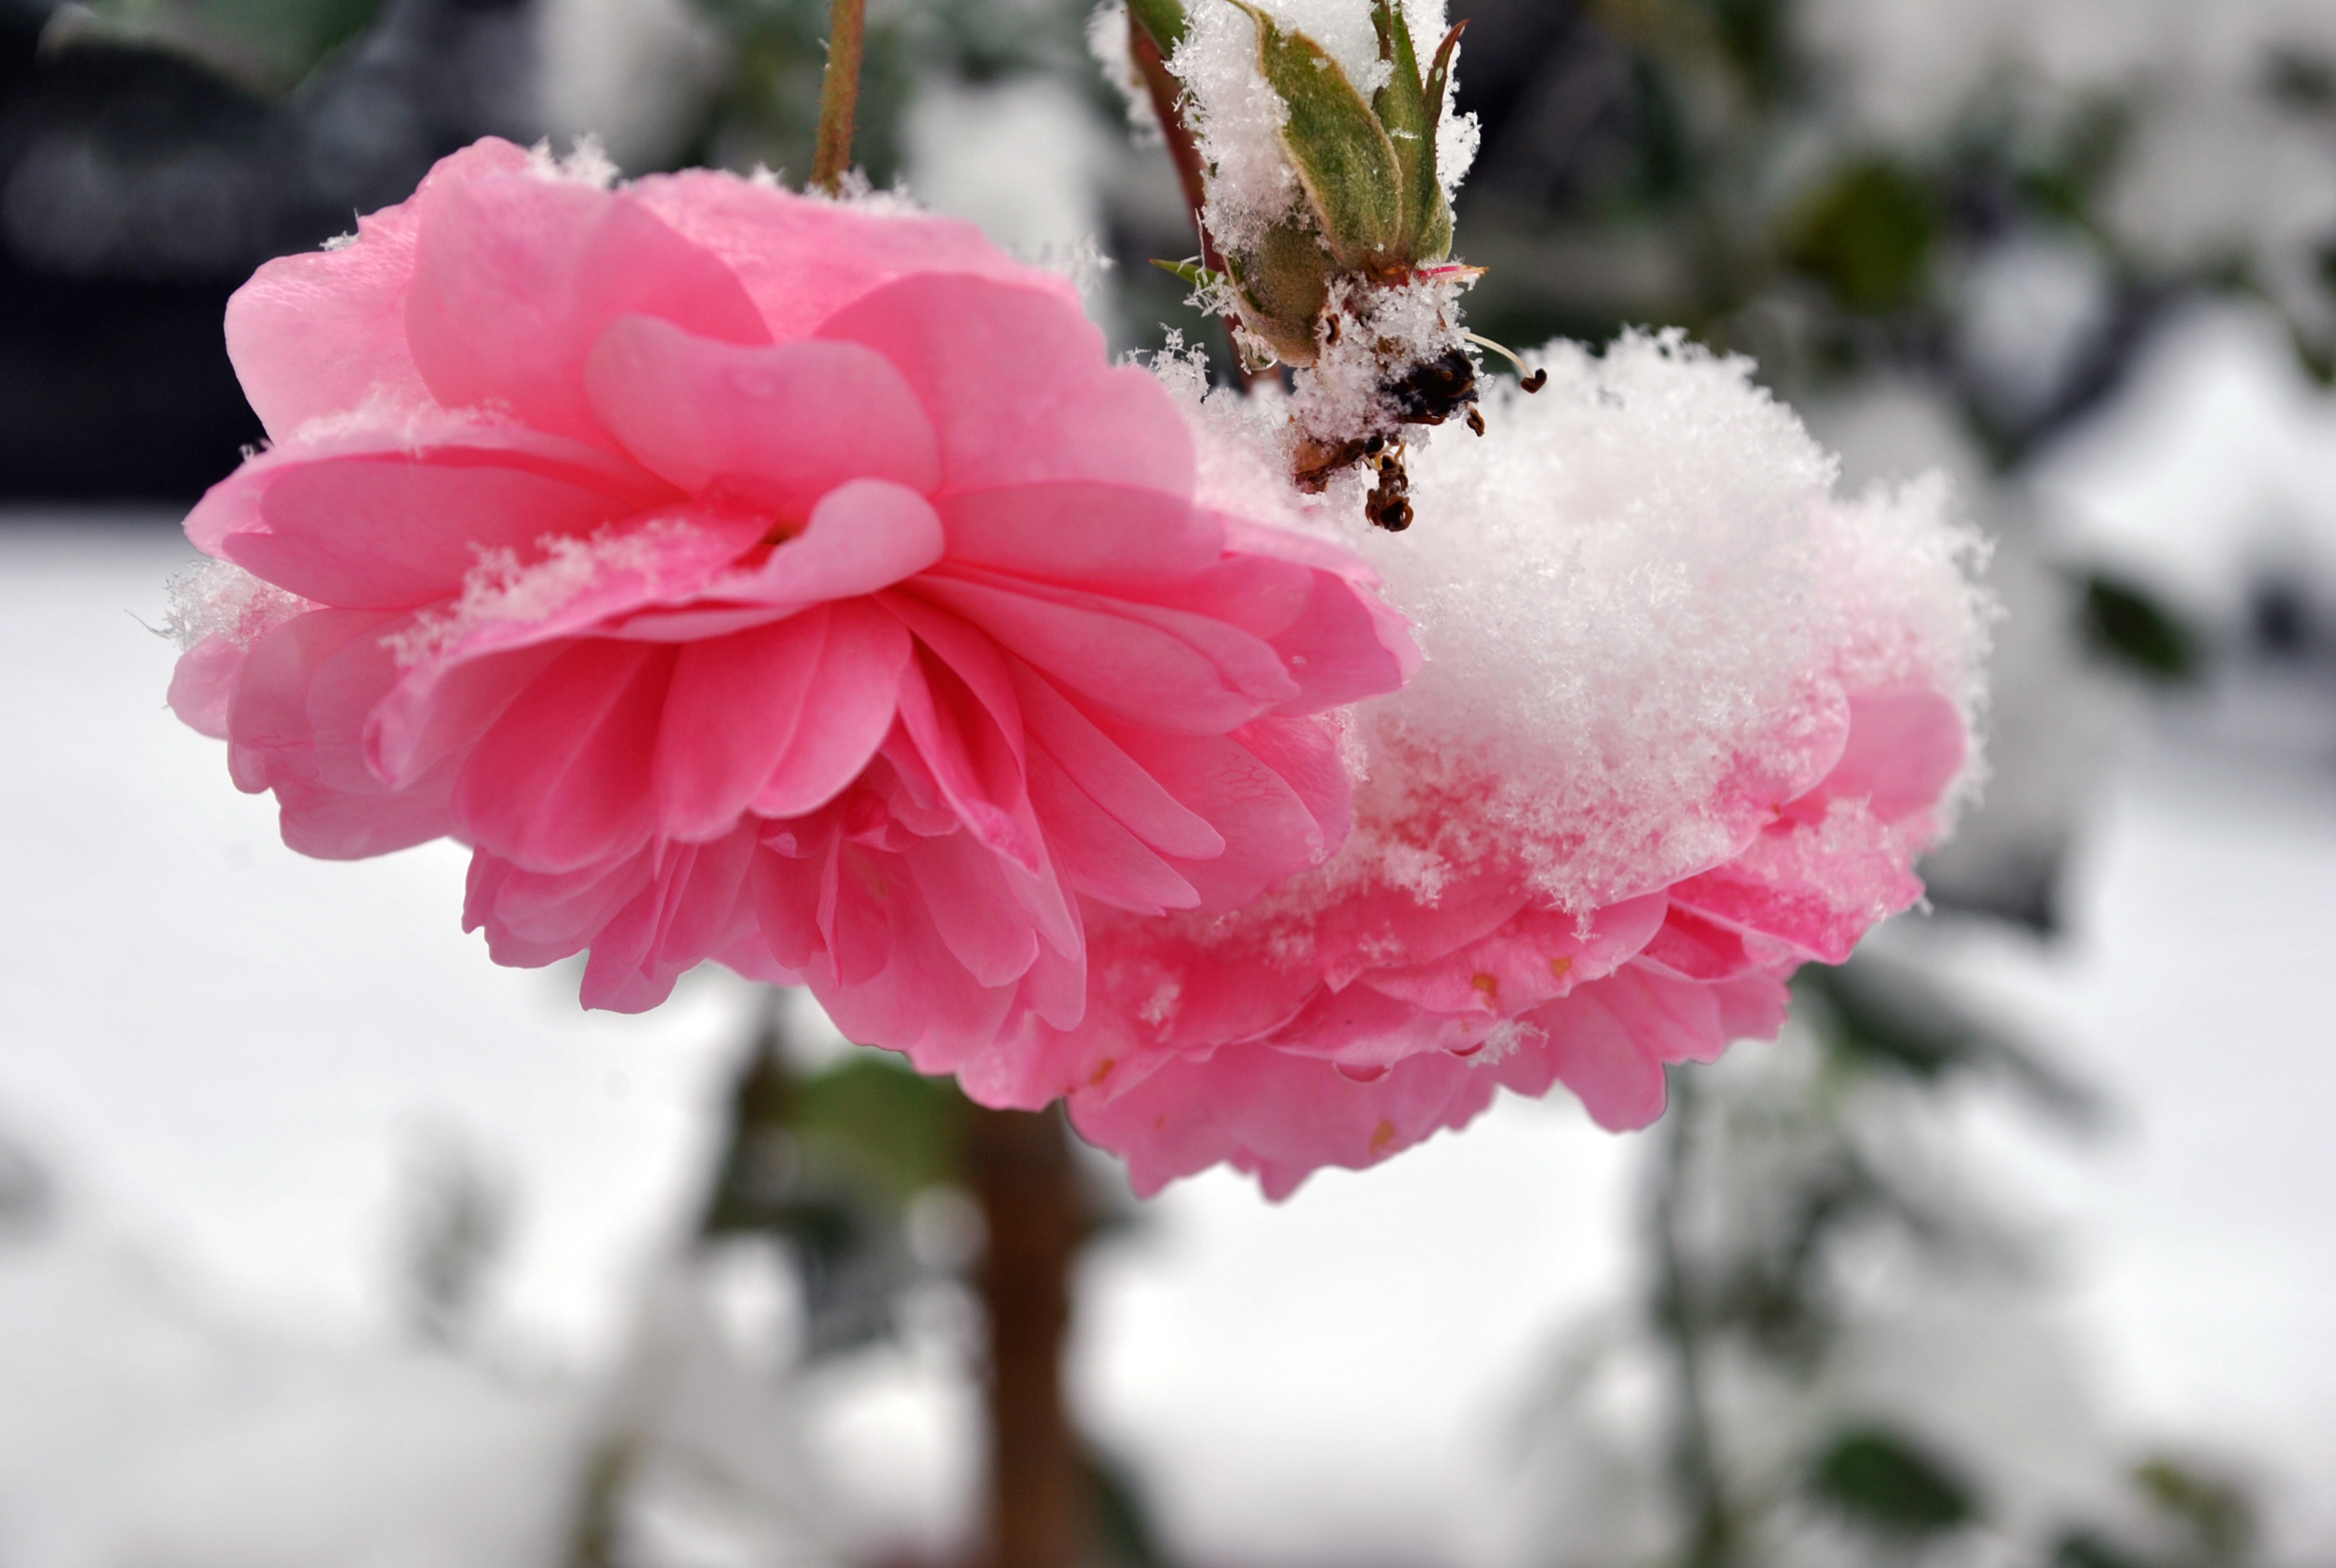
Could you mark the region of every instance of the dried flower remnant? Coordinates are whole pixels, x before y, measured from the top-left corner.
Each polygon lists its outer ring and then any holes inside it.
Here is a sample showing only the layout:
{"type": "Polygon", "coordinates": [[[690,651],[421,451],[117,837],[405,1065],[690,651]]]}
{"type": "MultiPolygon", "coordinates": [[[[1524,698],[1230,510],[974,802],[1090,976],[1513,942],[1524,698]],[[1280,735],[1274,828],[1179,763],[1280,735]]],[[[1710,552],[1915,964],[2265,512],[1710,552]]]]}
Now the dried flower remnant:
{"type": "Polygon", "coordinates": [[[709,957],[758,979],[806,984],[853,1038],[902,1049],[986,1103],[1041,1105],[1066,1087],[1048,1060],[1000,1047],[1025,1012],[1072,1027],[1085,1007],[1085,924],[1094,910],[1231,909],[1337,848],[1349,812],[1332,709],[1398,685],[1416,656],[1352,555],[1195,502],[1193,439],[1173,401],[1141,369],[1112,366],[1066,279],[1014,262],[964,224],[695,170],[615,188],[491,139],[442,161],[410,201],[364,219],[354,246],[268,263],[229,305],[229,353],[275,443],[210,492],[187,521],[195,544],[250,575],[194,584],[172,706],[194,727],[226,739],[235,782],[277,796],[288,844],[320,858],[366,857],[444,835],[473,849],[466,917],[501,963],[536,966],[587,950],[587,1005],[645,1009],[709,957]]]}

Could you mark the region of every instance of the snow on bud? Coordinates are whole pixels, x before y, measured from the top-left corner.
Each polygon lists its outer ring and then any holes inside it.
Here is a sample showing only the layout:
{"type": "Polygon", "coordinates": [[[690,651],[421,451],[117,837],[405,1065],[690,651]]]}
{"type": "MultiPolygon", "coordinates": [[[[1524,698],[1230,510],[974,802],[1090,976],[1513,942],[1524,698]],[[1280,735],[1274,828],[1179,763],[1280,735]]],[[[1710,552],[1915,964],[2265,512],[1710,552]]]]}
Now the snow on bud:
{"type": "MultiPolygon", "coordinates": [[[[1366,462],[1380,475],[1370,510],[1377,523],[1398,531],[1411,520],[1400,441],[1405,425],[1436,425],[1464,413],[1476,425],[1477,367],[1460,321],[1458,297],[1478,271],[1453,263],[1452,192],[1474,150],[1474,122],[1446,114],[1460,27],[1445,29],[1439,0],[1282,0],[1278,15],[1248,0],[1209,0],[1176,20],[1180,39],[1168,67],[1186,86],[1185,104],[1205,166],[1204,226],[1226,259],[1223,277],[1189,267],[1176,269],[1236,321],[1252,366],[1282,362],[1299,371],[1290,437],[1291,474],[1301,488],[1319,492],[1336,473],[1366,462]],[[1424,71],[1414,36],[1441,37],[1424,71]]],[[[1173,0],[1147,0],[1137,24],[1162,9],[1173,0]]]]}

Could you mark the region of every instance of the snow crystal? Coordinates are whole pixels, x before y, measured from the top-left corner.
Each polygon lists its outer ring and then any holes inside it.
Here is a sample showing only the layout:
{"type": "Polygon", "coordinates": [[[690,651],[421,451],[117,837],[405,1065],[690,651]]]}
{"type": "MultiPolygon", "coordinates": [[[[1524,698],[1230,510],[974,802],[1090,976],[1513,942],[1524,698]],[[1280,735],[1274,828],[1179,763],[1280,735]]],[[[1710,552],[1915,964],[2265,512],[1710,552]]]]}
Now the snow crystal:
{"type": "Polygon", "coordinates": [[[161,632],[184,651],[214,636],[225,636],[239,645],[248,647],[268,629],[308,608],[307,602],[226,561],[206,560],[170,579],[167,586],[169,605],[161,632]]]}
{"type": "Polygon", "coordinates": [[[584,184],[601,190],[612,189],[619,180],[619,169],[607,155],[598,136],[588,132],[574,138],[569,152],[563,157],[553,155],[550,138],[540,139],[529,151],[529,170],[540,179],[584,184]]]}
{"type": "Polygon", "coordinates": [[[1089,51],[1105,77],[1119,92],[1124,100],[1130,133],[1137,147],[1155,147],[1163,143],[1163,132],[1151,94],[1133,57],[1129,19],[1124,0],[1114,0],[1099,7],[1089,18],[1085,32],[1089,51]]]}
{"type": "MultiPolygon", "coordinates": [[[[1748,361],[1712,356],[1675,333],[1626,335],[1601,355],[1562,342],[1542,351],[1550,383],[1533,396],[1504,381],[1486,392],[1484,439],[1451,430],[1410,459],[1417,524],[1401,535],[1368,528],[1361,517],[1362,478],[1351,475],[1310,508],[1281,483],[1282,519],[1335,533],[1381,573],[1387,599],[1413,620],[1427,663],[1406,691],[1360,705],[1354,716],[1365,755],[1354,838],[1331,864],[1290,884],[1247,919],[1268,924],[1299,918],[1343,888],[1368,881],[1406,888],[1426,901],[1493,853],[1516,855],[1539,892],[1576,911],[1693,873],[1737,847],[1708,807],[1740,759],[1796,746],[1824,682],[1856,688],[1916,682],[1935,687],[1976,718],[1986,638],[1985,599],[1969,578],[1981,549],[1939,479],[1846,499],[1836,494],[1837,467],[1789,410],[1753,385],[1748,361]]],[[[1286,403],[1215,394],[1192,409],[1202,439],[1203,499],[1255,514],[1289,416],[1286,403]]]]}

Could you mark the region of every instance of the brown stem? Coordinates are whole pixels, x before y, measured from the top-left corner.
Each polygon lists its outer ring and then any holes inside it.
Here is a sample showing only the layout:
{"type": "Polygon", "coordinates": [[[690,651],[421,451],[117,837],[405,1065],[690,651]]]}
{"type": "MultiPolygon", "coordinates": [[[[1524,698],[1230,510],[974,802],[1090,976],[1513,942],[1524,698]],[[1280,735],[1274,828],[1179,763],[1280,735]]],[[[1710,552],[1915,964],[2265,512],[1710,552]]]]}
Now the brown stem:
{"type": "Polygon", "coordinates": [[[863,46],[865,0],[832,0],[830,47],[822,82],[812,187],[832,196],[840,193],[845,174],[850,170],[863,46]]]}
{"type": "Polygon", "coordinates": [[[1070,1273],[1085,1224],[1067,1136],[1059,1114],[973,1109],[968,1147],[972,1182],[988,1227],[988,1247],[977,1278],[988,1319],[990,1360],[988,1407],[991,1461],[988,1534],[980,1568],[1075,1568],[1085,1553],[1085,1489],[1078,1448],[1066,1413],[1062,1391],[1062,1360],[1070,1316],[1070,1273]]]}
{"type": "MultiPolygon", "coordinates": [[[[1129,24],[1132,56],[1142,76],[1179,179],[1202,252],[1203,266],[1212,273],[1224,274],[1225,264],[1206,228],[1203,214],[1205,200],[1204,166],[1195,141],[1183,117],[1181,85],[1168,71],[1157,45],[1130,8],[1129,24]]],[[[1251,379],[1241,360],[1236,318],[1227,316],[1224,322],[1233,372],[1245,389],[1251,379]]]]}

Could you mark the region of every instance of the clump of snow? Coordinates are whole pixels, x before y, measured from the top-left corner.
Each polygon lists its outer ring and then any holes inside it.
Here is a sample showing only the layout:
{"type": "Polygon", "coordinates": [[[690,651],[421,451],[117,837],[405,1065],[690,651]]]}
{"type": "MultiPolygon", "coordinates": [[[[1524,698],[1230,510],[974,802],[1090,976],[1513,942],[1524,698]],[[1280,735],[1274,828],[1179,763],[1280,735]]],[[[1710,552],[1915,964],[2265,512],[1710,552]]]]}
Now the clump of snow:
{"type": "Polygon", "coordinates": [[[550,137],[540,139],[529,151],[530,171],[540,179],[582,184],[602,191],[614,188],[621,171],[608,156],[598,135],[589,131],[576,136],[567,155],[555,155],[550,137]]]}
{"type": "Polygon", "coordinates": [[[1125,102],[1128,127],[1137,147],[1156,147],[1163,142],[1163,133],[1154,104],[1133,55],[1129,17],[1124,0],[1113,0],[1095,10],[1086,25],[1085,35],[1089,51],[1107,81],[1118,90],[1125,102]]]}
{"type": "Polygon", "coordinates": [[[167,585],[168,607],[161,632],[184,651],[214,636],[224,635],[240,646],[248,646],[269,628],[308,608],[307,602],[226,561],[206,560],[171,578],[167,585]]]}
{"type": "MultiPolygon", "coordinates": [[[[1514,861],[1543,897],[1579,911],[1687,876],[1733,852],[1732,829],[1712,808],[1734,768],[1808,745],[1827,690],[1928,684],[1978,716],[1988,609],[1971,575],[1982,549],[1937,479],[1847,499],[1836,493],[1837,466],[1788,409],[1754,385],[1748,361],[1717,357],[1672,333],[1625,335],[1601,355],[1562,342],[1542,352],[1550,383],[1533,396],[1504,382],[1485,399],[1486,437],[1449,431],[1410,460],[1416,525],[1391,535],[1362,521],[1359,476],[1306,508],[1283,485],[1287,519],[1334,532],[1380,572],[1387,599],[1413,621],[1427,663],[1406,689],[1355,710],[1361,760],[1355,836],[1332,863],[1290,885],[1244,919],[1277,924],[1363,882],[1405,887],[1424,900],[1494,856],[1514,861]]],[[[1254,513],[1283,410],[1270,399],[1238,402],[1221,393],[1199,406],[1204,499],[1254,513]]]]}
{"type": "Polygon", "coordinates": [[[644,524],[626,530],[605,528],[588,538],[550,535],[537,541],[536,554],[525,559],[511,549],[482,550],[479,560],[465,576],[462,591],[453,606],[419,612],[410,628],[384,638],[402,667],[424,664],[485,630],[499,626],[529,627],[548,618],[614,578],[630,574],[654,579],[670,546],[686,548],[698,533],[686,520],[655,517],[644,524]]]}

